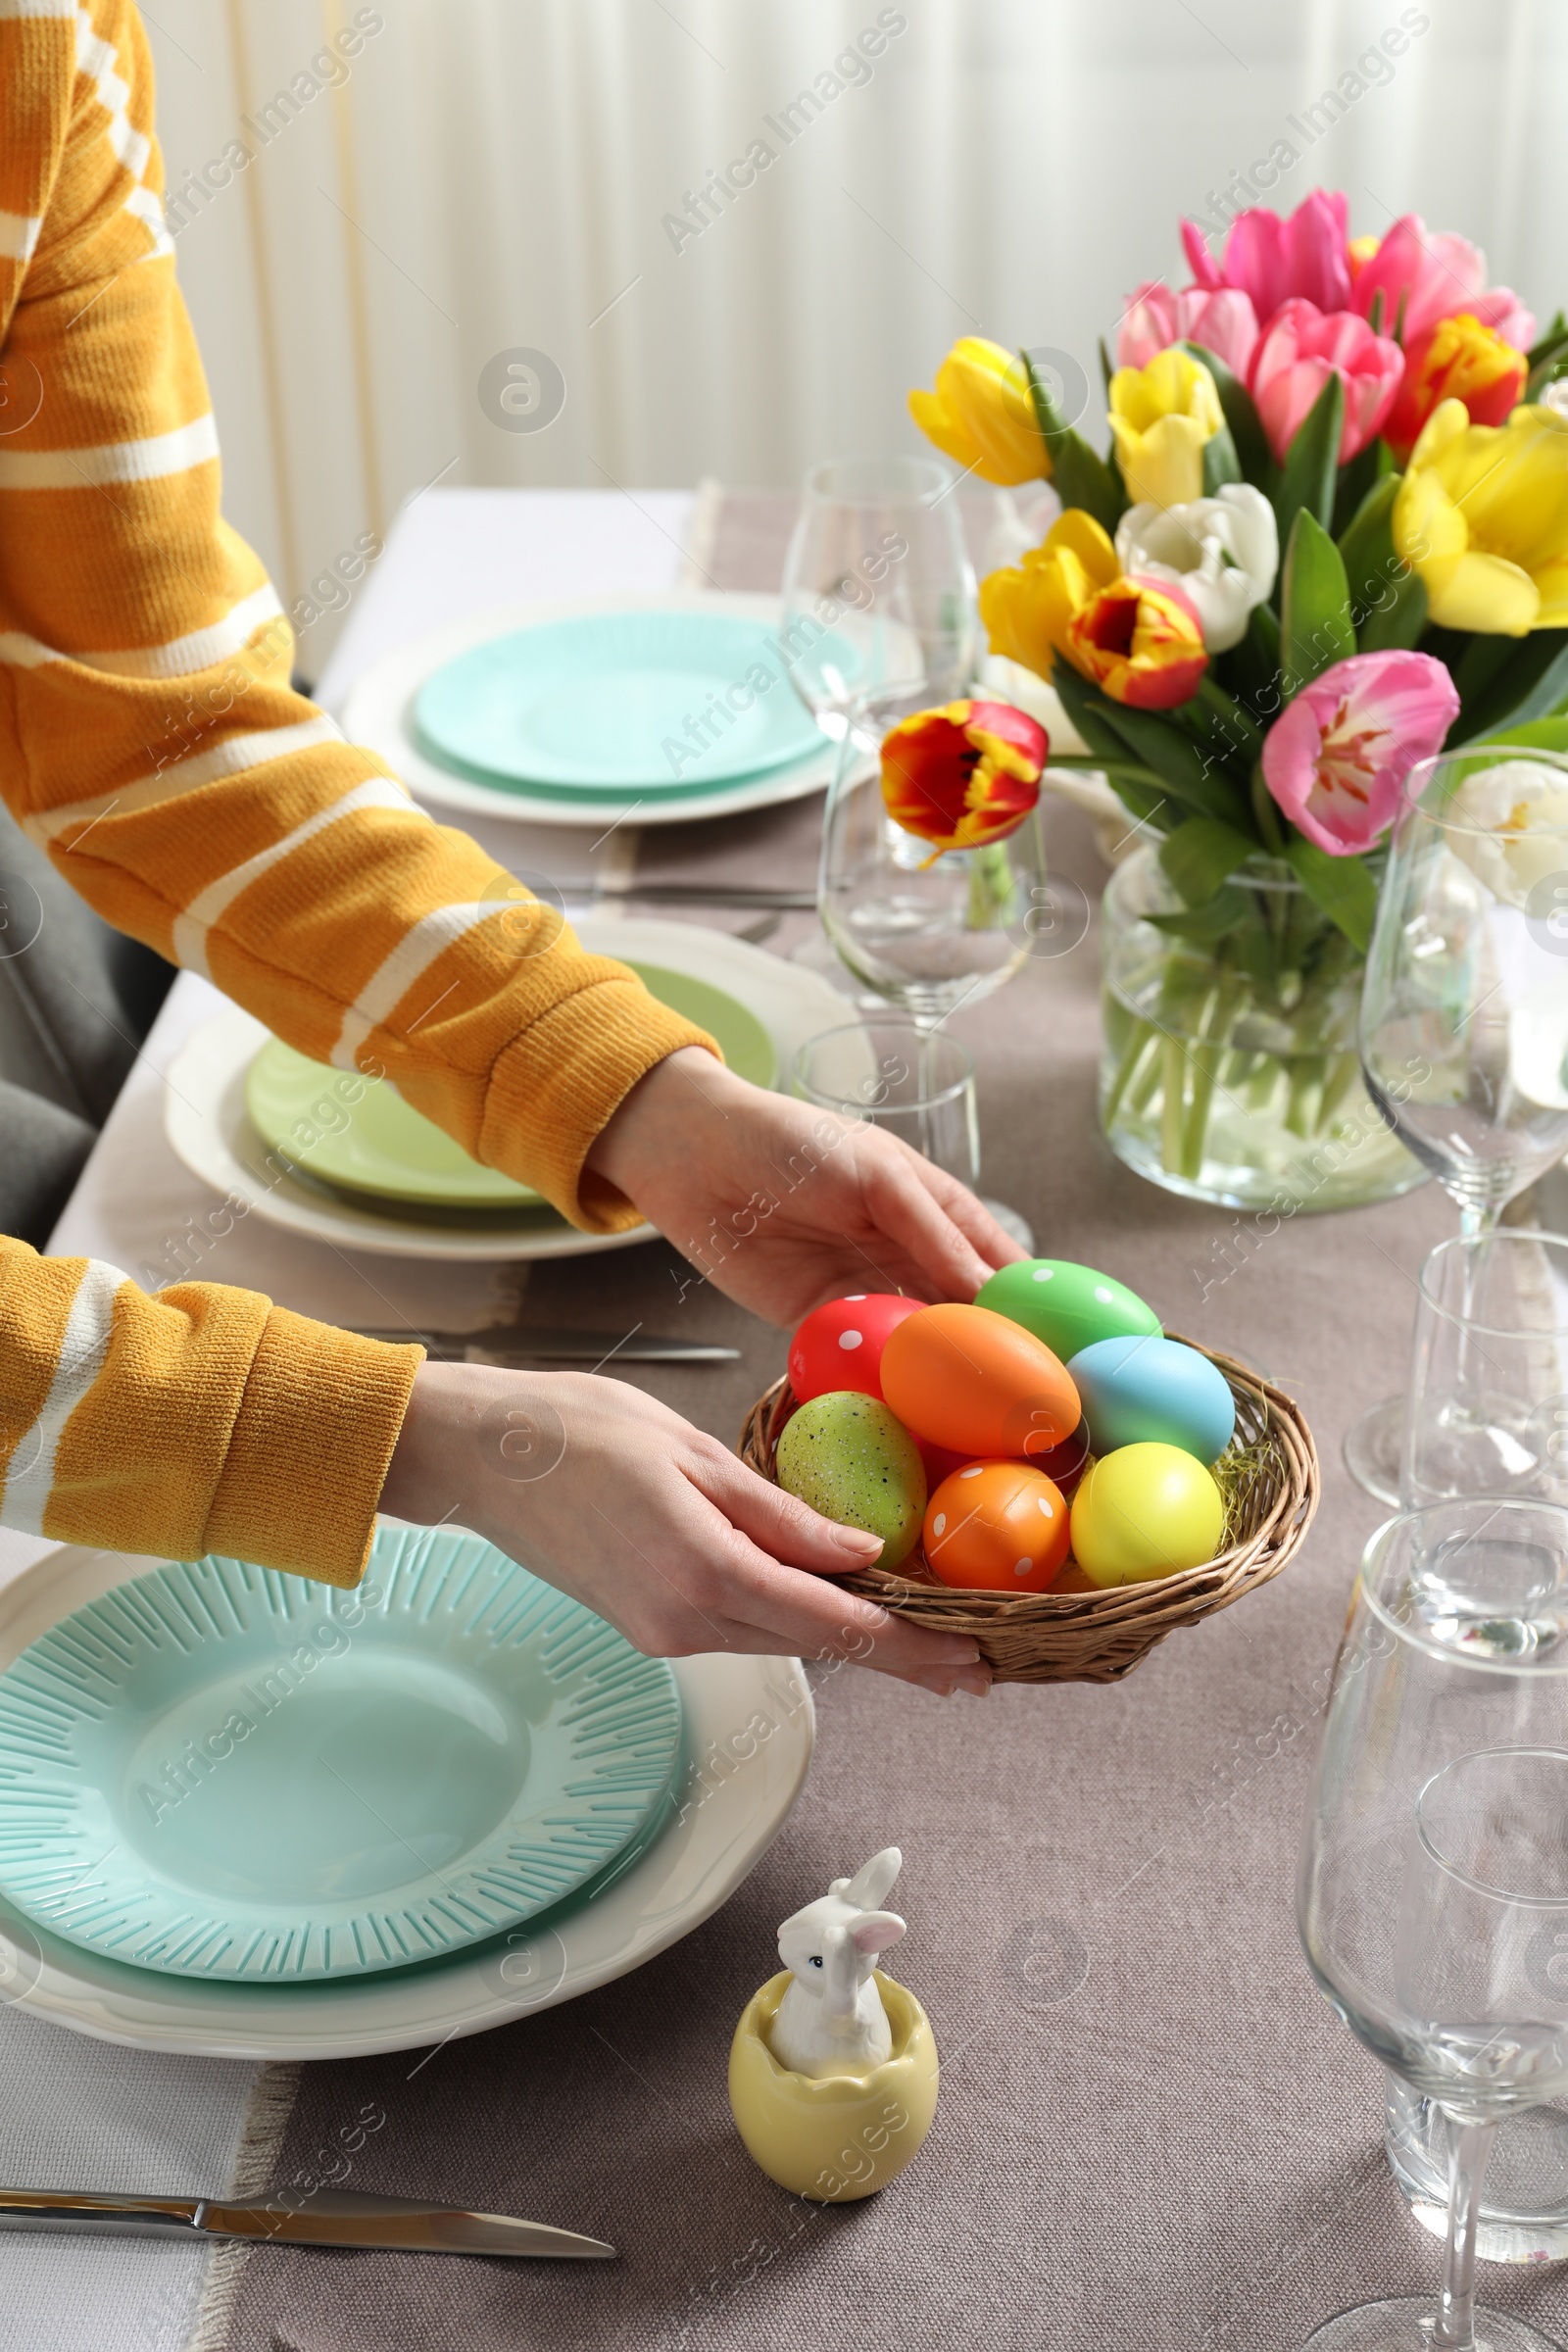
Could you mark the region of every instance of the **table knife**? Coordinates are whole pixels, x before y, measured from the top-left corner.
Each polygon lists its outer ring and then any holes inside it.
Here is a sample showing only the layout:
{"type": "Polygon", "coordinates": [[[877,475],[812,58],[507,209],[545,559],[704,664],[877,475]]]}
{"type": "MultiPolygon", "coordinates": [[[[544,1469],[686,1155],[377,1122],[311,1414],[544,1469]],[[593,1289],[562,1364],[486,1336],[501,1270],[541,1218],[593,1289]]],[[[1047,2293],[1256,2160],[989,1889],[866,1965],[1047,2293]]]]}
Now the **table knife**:
{"type": "Polygon", "coordinates": [[[511,1369],[544,1360],[597,1363],[609,1360],[649,1362],[707,1363],[738,1361],[741,1351],[733,1347],[645,1334],[639,1324],[631,1333],[528,1325],[498,1327],[467,1333],[396,1327],[355,1327],[358,1336],[394,1344],[420,1343],[435,1360],[482,1363],[511,1369]]]}
{"type": "Polygon", "coordinates": [[[617,2249],[596,2238],[517,2218],[437,2206],[418,2200],[341,2191],[313,2195],[292,2210],[286,2203],[239,2204],[212,2200],[118,2196],[30,2189],[0,2189],[0,2230],[95,2232],[149,2238],[236,2238],[262,2243],[362,2248],[376,2247],[476,2256],[532,2256],[582,2260],[614,2258],[617,2249]]]}
{"type": "Polygon", "coordinates": [[[601,881],[588,877],[552,884],[563,899],[638,900],[651,904],[707,906],[785,911],[810,911],[817,906],[817,893],[813,887],[792,888],[723,884],[601,881]]]}

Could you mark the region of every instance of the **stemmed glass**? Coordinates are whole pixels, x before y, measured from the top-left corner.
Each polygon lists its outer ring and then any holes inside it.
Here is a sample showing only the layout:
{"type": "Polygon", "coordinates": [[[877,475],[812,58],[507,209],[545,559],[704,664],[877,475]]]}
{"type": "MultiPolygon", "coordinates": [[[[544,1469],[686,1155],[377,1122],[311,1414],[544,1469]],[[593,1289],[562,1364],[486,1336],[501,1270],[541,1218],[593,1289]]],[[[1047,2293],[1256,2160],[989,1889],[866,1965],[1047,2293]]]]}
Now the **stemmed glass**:
{"type": "Polygon", "coordinates": [[[1305,2352],[1476,2352],[1478,2319],[1488,2352],[1559,2352],[1550,2339],[1512,2316],[1474,2308],[1475,2236],[1483,2175],[1499,2123],[1568,2090],[1568,1974],[1558,1968],[1568,1929],[1568,1511],[1552,1504],[1488,1500],[1446,1501],[1388,1522],[1367,1546],[1340,1654],[1299,1858],[1298,1927],[1310,1968],[1336,2011],[1373,2055],[1445,2112],[1450,2137],[1446,2246],[1438,2298],[1395,2298],[1356,2307],[1323,2323],[1305,2352]]]}
{"type": "MultiPolygon", "coordinates": [[[[934,853],[931,842],[905,829],[888,813],[881,789],[880,746],[891,726],[930,703],[928,692],[908,689],[863,698],[849,711],[824,822],[817,899],[822,927],[842,961],[863,986],[901,1008],[927,1038],[955,1012],[993,994],[1031,957],[1066,954],[1086,936],[1089,920],[1088,901],[1074,883],[1049,876],[1042,811],[1038,805],[1011,833],[981,848],[934,853]]],[[[1025,1249],[1033,1246],[1029,1228],[1018,1213],[988,1200],[993,1214],[1025,1249]]]]}
{"type": "MultiPolygon", "coordinates": [[[[1363,984],[1360,1046],[1366,1085],[1405,1145],[1437,1177],[1458,1205],[1463,1236],[1492,1232],[1507,1202],[1563,1155],[1568,1143],[1568,760],[1539,750],[1497,745],[1446,754],[1411,770],[1389,855],[1363,984]]],[[[1396,1503],[1405,1401],[1394,1397],[1363,1413],[1345,1438],[1346,1466],[1363,1488],[1384,1502],[1396,1503]]]]}
{"type": "Polygon", "coordinates": [[[884,456],[844,459],[818,465],[806,475],[782,582],[782,644],[794,688],[830,738],[843,737],[853,704],[869,693],[908,687],[930,705],[963,693],[977,659],[976,582],[964,541],[952,471],[934,459],[884,456]]]}

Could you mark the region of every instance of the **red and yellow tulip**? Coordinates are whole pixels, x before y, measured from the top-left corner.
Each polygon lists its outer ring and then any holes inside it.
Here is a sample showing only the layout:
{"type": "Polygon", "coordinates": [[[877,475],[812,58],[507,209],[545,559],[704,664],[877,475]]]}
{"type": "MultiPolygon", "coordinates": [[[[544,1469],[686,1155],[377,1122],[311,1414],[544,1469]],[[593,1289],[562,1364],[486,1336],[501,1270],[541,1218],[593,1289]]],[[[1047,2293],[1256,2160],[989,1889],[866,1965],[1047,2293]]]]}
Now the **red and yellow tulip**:
{"type": "Polygon", "coordinates": [[[1135,709],[1166,710],[1186,701],[1199,689],[1208,659],[1196,608],[1183,590],[1171,583],[1134,574],[1121,577],[1098,592],[1067,623],[1065,651],[1075,666],[1112,700],[1135,709]]]}
{"type": "Polygon", "coordinates": [[[1446,399],[1461,400],[1473,425],[1496,426],[1503,423],[1522,396],[1528,372],[1528,356],[1508,343],[1494,328],[1462,312],[1444,318],[1405,353],[1403,380],[1383,431],[1401,465],[1406,462],[1427,421],[1446,399]]]}
{"type": "Polygon", "coordinates": [[[1047,733],[1031,716],[1012,706],[993,701],[961,700],[913,713],[894,726],[884,740],[881,755],[882,794],[889,815],[906,830],[933,844],[936,852],[981,848],[1011,833],[1036,807],[1048,749],[1047,733]]]}

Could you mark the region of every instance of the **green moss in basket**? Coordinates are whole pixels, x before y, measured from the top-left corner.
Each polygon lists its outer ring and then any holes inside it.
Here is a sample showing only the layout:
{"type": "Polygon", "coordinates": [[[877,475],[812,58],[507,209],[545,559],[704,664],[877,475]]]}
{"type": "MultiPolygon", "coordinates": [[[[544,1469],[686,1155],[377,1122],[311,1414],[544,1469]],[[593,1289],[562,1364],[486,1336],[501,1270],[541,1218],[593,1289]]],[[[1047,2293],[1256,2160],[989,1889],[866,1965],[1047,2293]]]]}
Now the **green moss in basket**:
{"type": "Polygon", "coordinates": [[[1247,1445],[1233,1446],[1213,1462],[1210,1472],[1220,1489],[1225,1504],[1225,1519],[1221,1549],[1228,1550],[1244,1540],[1251,1501],[1261,1482],[1284,1475],[1285,1465],[1274,1438],[1266,1435],[1247,1445]]]}
{"type": "Polygon", "coordinates": [[[891,1569],[906,1559],[917,1541],[926,1501],[925,1471],[915,1443],[885,1403],[858,1392],[832,1392],[811,1399],[793,1414],[778,1441],[776,1464],[779,1485],[830,1520],[865,1530],[882,1540],[883,1551],[872,1564],[891,1569]]]}

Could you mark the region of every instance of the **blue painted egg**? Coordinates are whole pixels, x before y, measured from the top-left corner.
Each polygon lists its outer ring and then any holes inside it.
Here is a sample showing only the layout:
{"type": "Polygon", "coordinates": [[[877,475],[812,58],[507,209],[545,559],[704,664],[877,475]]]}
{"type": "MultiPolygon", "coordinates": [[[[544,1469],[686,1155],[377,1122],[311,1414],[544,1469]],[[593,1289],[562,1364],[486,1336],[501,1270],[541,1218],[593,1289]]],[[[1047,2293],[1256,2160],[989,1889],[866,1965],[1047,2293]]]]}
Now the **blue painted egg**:
{"type": "Polygon", "coordinates": [[[1153,1443],[1178,1447],[1209,1466],[1229,1445],[1235,1426],[1235,1403],[1230,1388],[1216,1367],[1196,1349],[1162,1336],[1135,1337],[1121,1336],[1094,1342],[1072,1357],[1067,1370],[1080,1395],[1093,1451],[1098,1457],[1127,1445],[1153,1443]]]}

